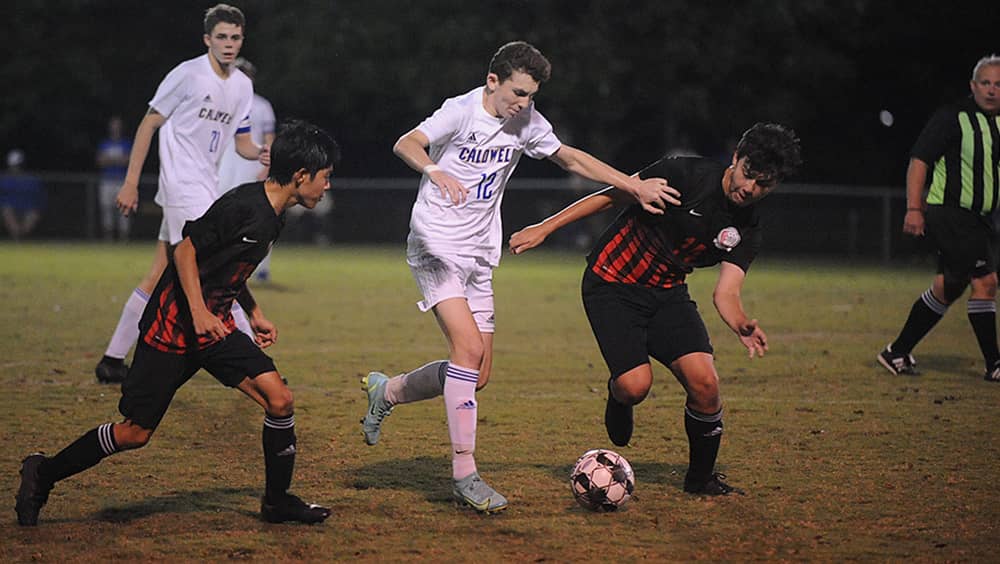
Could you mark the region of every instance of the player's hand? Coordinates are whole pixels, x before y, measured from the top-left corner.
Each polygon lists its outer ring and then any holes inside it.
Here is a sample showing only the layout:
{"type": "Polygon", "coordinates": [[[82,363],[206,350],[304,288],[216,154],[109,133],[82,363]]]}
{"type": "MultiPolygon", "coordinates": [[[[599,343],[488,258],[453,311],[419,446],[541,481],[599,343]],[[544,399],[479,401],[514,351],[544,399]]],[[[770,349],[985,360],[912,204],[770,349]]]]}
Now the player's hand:
{"type": "Polygon", "coordinates": [[[274,344],[277,340],[277,329],[275,325],[261,315],[249,321],[254,332],[254,341],[262,349],[266,348],[274,344]]]}
{"type": "Polygon", "coordinates": [[[742,324],[739,328],[738,332],[740,340],[747,347],[751,360],[756,355],[762,357],[768,349],[767,340],[767,336],[759,326],[757,320],[753,319],[742,324]]]}
{"type": "Polygon", "coordinates": [[[270,159],[270,146],[265,144],[261,145],[261,149],[257,159],[263,167],[269,167],[271,162],[270,159]]]}
{"type": "Polygon", "coordinates": [[[191,314],[196,335],[208,335],[214,342],[223,339],[229,332],[223,321],[204,308],[198,309],[193,308],[191,314]]]}
{"type": "Polygon", "coordinates": [[[924,235],[925,219],[923,210],[908,210],[904,217],[903,232],[905,234],[917,237],[924,235]]]}
{"type": "Polygon", "coordinates": [[[125,217],[136,211],[138,204],[138,186],[125,181],[119,191],[116,200],[116,207],[125,217]]]}
{"type": "Polygon", "coordinates": [[[432,183],[436,185],[441,191],[442,197],[448,199],[455,205],[460,205],[466,201],[469,190],[465,187],[455,178],[443,170],[436,170],[429,173],[428,176],[432,183]]]}
{"type": "Polygon", "coordinates": [[[538,246],[544,242],[548,234],[541,224],[536,224],[527,227],[513,234],[509,241],[509,248],[512,254],[516,255],[538,246]]]}
{"type": "Polygon", "coordinates": [[[679,199],[680,193],[674,188],[669,186],[666,180],[661,178],[651,178],[643,180],[637,179],[633,195],[646,212],[656,215],[662,215],[668,205],[679,206],[681,203],[679,199]]]}

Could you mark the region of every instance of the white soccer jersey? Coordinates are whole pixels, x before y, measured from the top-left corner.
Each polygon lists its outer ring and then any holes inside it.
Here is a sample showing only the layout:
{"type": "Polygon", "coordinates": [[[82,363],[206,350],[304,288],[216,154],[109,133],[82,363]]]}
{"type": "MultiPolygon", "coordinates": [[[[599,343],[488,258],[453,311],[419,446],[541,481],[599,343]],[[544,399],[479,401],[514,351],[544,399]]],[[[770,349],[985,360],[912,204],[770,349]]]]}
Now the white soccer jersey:
{"type": "Polygon", "coordinates": [[[459,255],[480,257],[493,267],[498,265],[501,253],[502,230],[500,209],[505,186],[522,153],[536,159],[548,158],[562,146],[550,124],[531,104],[509,120],[491,116],[483,107],[483,87],[479,87],[465,94],[446,100],[439,109],[417,127],[430,141],[429,156],[445,171],[453,176],[470,190],[466,202],[455,206],[426,175],[422,176],[418,194],[412,210],[408,240],[408,255],[414,257],[427,252],[437,256],[459,255]]]}
{"type": "MultiPolygon", "coordinates": [[[[256,160],[245,159],[236,152],[236,144],[230,139],[223,154],[219,167],[219,195],[223,194],[232,188],[245,183],[257,181],[257,177],[265,167],[256,160]]],[[[253,141],[259,145],[263,145],[265,134],[274,133],[275,125],[275,116],[272,106],[268,100],[255,93],[253,97],[250,113],[250,119],[252,126],[250,133],[253,141]]]]}
{"type": "Polygon", "coordinates": [[[223,151],[235,134],[250,131],[250,111],[253,95],[252,84],[249,78],[237,69],[232,68],[228,79],[222,79],[213,70],[207,54],[178,64],[162,81],[149,105],[167,119],[159,131],[159,149],[160,163],[159,186],[155,200],[160,206],[187,206],[213,202],[218,196],[218,165],[223,151]]]}

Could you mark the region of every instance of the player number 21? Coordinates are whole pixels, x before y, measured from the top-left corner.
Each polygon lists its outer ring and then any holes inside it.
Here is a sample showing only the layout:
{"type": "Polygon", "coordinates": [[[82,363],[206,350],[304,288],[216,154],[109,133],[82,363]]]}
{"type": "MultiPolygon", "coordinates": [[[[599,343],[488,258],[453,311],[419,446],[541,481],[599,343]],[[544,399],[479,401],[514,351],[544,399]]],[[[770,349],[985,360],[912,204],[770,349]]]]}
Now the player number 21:
{"type": "Polygon", "coordinates": [[[484,173],[481,174],[481,180],[476,189],[476,197],[479,199],[488,199],[492,196],[494,192],[491,188],[495,181],[497,173],[494,172],[488,175],[484,173]]]}
{"type": "Polygon", "coordinates": [[[217,151],[221,137],[220,131],[216,130],[211,130],[211,138],[209,144],[209,152],[213,153],[217,151]]]}

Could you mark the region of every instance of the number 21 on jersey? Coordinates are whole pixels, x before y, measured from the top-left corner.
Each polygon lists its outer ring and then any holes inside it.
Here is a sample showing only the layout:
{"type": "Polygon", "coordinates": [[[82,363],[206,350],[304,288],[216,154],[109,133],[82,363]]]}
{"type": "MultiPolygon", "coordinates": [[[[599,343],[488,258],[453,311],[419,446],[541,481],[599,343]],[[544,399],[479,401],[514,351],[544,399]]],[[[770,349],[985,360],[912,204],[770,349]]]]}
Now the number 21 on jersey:
{"type": "Polygon", "coordinates": [[[209,152],[212,153],[217,152],[221,138],[221,132],[218,130],[211,130],[211,137],[209,143],[209,152]]]}

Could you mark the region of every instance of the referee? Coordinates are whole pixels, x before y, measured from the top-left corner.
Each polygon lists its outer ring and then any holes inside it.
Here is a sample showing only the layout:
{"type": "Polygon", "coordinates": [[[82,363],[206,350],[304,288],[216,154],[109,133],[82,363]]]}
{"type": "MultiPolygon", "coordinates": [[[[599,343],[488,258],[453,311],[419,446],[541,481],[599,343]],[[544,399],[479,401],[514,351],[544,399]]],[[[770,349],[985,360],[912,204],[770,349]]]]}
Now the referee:
{"type": "Polygon", "coordinates": [[[927,236],[938,252],[937,274],[930,287],[916,300],[898,337],[878,355],[877,361],[894,374],[918,374],[911,351],[941,318],[949,306],[963,294],[968,285],[972,288],[967,307],[968,317],[983,355],[985,364],[985,381],[1000,382],[1000,354],[995,323],[997,284],[996,232],[990,219],[1000,197],[1000,84],[1000,55],[981,58],[974,67],[970,83],[971,97],[941,107],[927,123],[913,147],[906,177],[907,203],[903,232],[912,236],[927,236]],[[925,201],[923,191],[930,184],[925,201]]]}

